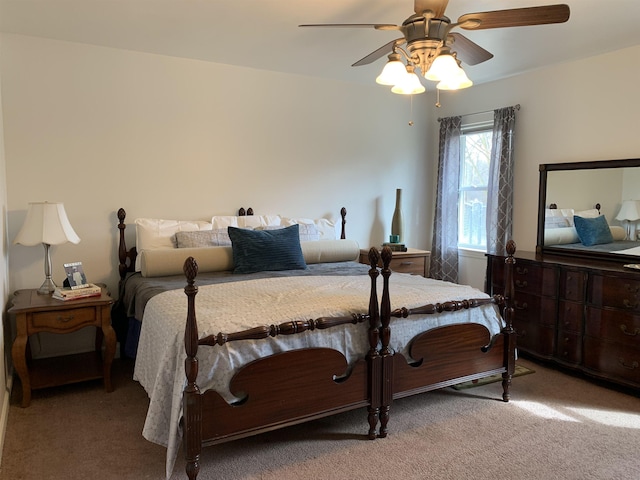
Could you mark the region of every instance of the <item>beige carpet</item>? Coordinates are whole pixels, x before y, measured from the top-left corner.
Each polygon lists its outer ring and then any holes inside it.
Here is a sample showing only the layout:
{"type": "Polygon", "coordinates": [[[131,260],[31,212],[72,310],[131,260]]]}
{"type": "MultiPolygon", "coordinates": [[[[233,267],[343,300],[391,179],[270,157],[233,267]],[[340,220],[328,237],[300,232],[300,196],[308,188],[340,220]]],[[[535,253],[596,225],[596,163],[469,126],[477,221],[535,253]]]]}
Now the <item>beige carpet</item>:
{"type": "MultiPolygon", "coordinates": [[[[363,440],[366,429],[366,412],[361,410],[282,430],[205,449],[199,480],[233,480],[237,479],[290,480],[452,479],[538,479],[543,480],[640,479],[640,462],[637,448],[640,443],[640,398],[621,392],[520,359],[520,364],[537,372],[513,379],[511,403],[500,402],[501,384],[494,383],[462,391],[446,389],[396,401],[392,407],[389,438],[373,441],[363,440]]],[[[99,381],[34,392],[31,407],[23,409],[19,407],[20,392],[13,392],[0,475],[1,480],[46,479],[163,479],[165,450],[144,440],[141,433],[147,402],[146,394],[139,385],[131,380],[131,364],[117,360],[114,369],[115,392],[106,394],[99,381]]],[[[179,460],[171,480],[184,479],[183,461],[179,460]]]]}

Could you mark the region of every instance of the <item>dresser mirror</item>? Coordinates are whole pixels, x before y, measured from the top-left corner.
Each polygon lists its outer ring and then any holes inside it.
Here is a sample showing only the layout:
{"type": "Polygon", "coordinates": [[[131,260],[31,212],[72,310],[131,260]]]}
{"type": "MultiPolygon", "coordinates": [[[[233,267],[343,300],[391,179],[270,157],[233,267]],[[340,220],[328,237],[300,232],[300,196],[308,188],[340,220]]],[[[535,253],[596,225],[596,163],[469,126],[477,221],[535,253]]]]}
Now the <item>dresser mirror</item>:
{"type": "Polygon", "coordinates": [[[540,165],[537,241],[536,252],[541,253],[617,261],[625,263],[640,263],[640,219],[634,219],[635,213],[629,213],[629,206],[640,209],[640,202],[626,202],[630,200],[640,200],[640,159],[545,164],[540,165]],[[576,213],[580,218],[574,222],[576,213]]]}

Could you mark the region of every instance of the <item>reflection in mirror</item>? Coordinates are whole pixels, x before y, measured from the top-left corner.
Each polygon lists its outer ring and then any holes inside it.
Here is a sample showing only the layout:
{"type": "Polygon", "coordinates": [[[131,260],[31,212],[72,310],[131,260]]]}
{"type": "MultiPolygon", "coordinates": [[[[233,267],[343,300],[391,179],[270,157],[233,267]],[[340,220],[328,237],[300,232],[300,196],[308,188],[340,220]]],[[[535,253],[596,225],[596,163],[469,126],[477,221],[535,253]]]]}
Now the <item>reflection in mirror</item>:
{"type": "Polygon", "coordinates": [[[640,207],[640,203],[627,201],[640,199],[640,159],[584,162],[540,165],[540,181],[537,251],[557,254],[601,257],[629,262],[629,257],[640,256],[640,243],[637,239],[636,223],[640,220],[633,212],[635,206],[640,207]]]}

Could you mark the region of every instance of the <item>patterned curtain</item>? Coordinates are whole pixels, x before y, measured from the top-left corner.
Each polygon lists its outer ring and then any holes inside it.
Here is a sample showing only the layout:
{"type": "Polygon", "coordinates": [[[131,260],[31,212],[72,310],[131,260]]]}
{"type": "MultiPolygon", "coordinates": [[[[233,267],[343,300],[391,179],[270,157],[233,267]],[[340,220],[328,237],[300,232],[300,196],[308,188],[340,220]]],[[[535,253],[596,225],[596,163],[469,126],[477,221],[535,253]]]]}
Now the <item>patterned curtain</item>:
{"type": "Polygon", "coordinates": [[[440,123],[438,173],[433,237],[430,264],[430,274],[431,278],[458,283],[458,198],[460,167],[460,152],[461,116],[442,118],[440,123]]]}
{"type": "Polygon", "coordinates": [[[513,148],[516,107],[512,106],[494,110],[494,125],[489,177],[486,221],[487,235],[487,253],[502,255],[505,250],[507,241],[512,237],[513,191],[513,170],[514,166],[513,153],[513,148]]]}

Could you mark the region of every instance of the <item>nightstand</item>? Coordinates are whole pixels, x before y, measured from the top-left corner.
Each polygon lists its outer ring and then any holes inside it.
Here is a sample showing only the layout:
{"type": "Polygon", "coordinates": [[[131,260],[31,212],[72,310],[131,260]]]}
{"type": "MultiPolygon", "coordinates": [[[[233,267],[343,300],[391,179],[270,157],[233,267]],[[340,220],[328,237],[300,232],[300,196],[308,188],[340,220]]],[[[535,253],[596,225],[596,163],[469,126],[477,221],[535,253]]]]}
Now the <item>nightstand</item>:
{"type": "MultiPolygon", "coordinates": [[[[430,251],[408,248],[406,252],[395,252],[394,250],[390,266],[390,270],[400,273],[408,273],[428,277],[429,269],[430,251]]],[[[370,249],[360,249],[359,263],[369,264],[368,254],[370,249]]],[[[383,266],[380,260],[379,265],[383,266]]]]}
{"type": "Polygon", "coordinates": [[[22,290],[15,291],[12,301],[12,306],[7,312],[16,316],[16,336],[12,348],[13,363],[22,385],[22,407],[28,407],[31,399],[31,390],[102,378],[107,392],[111,392],[113,388],[111,382],[111,365],[115,354],[116,342],[115,333],[111,326],[110,310],[113,300],[103,286],[101,296],[65,301],[54,299],[49,295],[39,295],[36,289],[22,290]],[[67,334],[91,326],[96,327],[95,348],[93,352],[32,360],[29,339],[31,335],[41,332],[67,334]],[[104,342],[104,355],[101,351],[104,342]]]}

